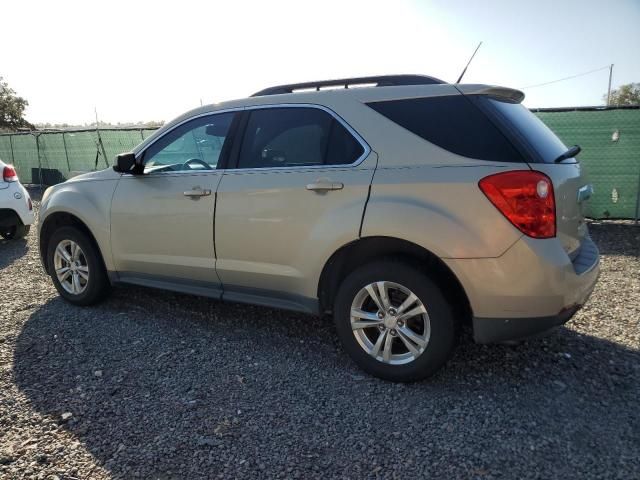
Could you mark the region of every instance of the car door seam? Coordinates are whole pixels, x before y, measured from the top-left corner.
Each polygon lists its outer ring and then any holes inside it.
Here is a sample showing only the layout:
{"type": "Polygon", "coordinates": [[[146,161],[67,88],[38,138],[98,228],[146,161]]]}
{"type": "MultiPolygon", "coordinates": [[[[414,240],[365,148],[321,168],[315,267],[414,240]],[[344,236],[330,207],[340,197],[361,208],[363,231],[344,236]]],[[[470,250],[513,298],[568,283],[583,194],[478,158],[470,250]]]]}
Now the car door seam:
{"type": "Polygon", "coordinates": [[[361,218],[358,234],[358,238],[361,238],[366,211],[369,201],[371,194],[371,190],[373,182],[377,168],[379,157],[376,151],[370,150],[376,156],[376,160],[368,187],[367,194],[364,205],[361,218]]]}

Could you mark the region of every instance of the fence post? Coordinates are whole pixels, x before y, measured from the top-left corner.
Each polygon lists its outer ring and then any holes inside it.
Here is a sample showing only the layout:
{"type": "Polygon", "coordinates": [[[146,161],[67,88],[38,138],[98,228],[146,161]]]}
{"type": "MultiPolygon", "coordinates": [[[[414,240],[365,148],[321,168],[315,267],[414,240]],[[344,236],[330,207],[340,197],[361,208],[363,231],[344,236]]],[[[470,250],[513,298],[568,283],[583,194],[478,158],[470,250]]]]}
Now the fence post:
{"type": "Polygon", "coordinates": [[[143,129],[140,129],[141,140],[144,141],[144,138],[143,129]]]}
{"type": "Polygon", "coordinates": [[[638,173],[638,186],[636,202],[635,215],[635,224],[638,224],[640,219],[640,170],[638,173]]]}
{"type": "MultiPolygon", "coordinates": [[[[97,134],[99,147],[103,156],[106,166],[107,167],[109,167],[109,165],[102,139],[100,133],[96,123],[96,132],[97,134]]],[[[97,167],[97,161],[96,163],[96,169],[97,167]]]]}
{"type": "Polygon", "coordinates": [[[15,167],[15,158],[13,146],[12,139],[13,135],[9,135],[10,144],[11,152],[11,165],[12,163],[15,167]]]}
{"type": "Polygon", "coordinates": [[[66,144],[65,133],[67,133],[63,131],[62,134],[63,143],[65,154],[67,164],[68,168],[69,176],[71,175],[71,170],[70,163],[68,155],[67,146],[66,144]]]}
{"type": "Polygon", "coordinates": [[[41,191],[42,191],[43,187],[42,174],[42,167],[40,155],[39,136],[32,132],[31,134],[35,137],[36,141],[36,149],[38,161],[39,179],[39,183],[41,191]]]}

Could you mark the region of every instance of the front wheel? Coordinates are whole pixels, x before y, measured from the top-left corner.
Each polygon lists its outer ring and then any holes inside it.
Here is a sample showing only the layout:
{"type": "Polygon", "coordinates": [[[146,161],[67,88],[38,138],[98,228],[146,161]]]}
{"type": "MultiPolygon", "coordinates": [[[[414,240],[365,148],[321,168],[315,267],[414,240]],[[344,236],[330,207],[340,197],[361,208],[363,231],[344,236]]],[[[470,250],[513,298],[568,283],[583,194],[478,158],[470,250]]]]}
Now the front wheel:
{"type": "Polygon", "coordinates": [[[423,273],[403,263],[394,261],[379,261],[361,267],[350,274],[341,285],[335,302],[334,315],[338,335],[346,351],[362,369],[373,375],[387,380],[403,382],[420,380],[431,375],[444,365],[453,350],[457,336],[457,325],[450,306],[435,283],[423,273]]]}
{"type": "Polygon", "coordinates": [[[110,284],[99,252],[94,242],[83,232],[73,227],[61,227],[53,233],[48,245],[47,261],[48,271],[59,294],[69,302],[79,305],[88,305],[96,303],[104,298],[110,290],[110,284]]]}
{"type": "Polygon", "coordinates": [[[27,236],[30,230],[30,225],[17,225],[10,227],[4,227],[0,229],[0,236],[7,240],[19,239],[23,238],[27,236]]]}

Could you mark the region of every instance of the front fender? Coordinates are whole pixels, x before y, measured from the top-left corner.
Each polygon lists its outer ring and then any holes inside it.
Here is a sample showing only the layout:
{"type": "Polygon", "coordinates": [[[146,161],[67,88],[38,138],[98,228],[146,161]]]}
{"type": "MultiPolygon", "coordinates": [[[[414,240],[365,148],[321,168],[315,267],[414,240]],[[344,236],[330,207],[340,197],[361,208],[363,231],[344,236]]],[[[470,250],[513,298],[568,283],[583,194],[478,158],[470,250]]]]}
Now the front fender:
{"type": "Polygon", "coordinates": [[[89,230],[95,238],[103,258],[107,270],[114,270],[114,265],[110,243],[110,220],[111,200],[118,180],[117,178],[103,181],[80,181],[66,182],[55,186],[45,193],[40,209],[38,231],[39,235],[48,218],[57,213],[63,213],[72,215],[79,219],[89,230]]]}

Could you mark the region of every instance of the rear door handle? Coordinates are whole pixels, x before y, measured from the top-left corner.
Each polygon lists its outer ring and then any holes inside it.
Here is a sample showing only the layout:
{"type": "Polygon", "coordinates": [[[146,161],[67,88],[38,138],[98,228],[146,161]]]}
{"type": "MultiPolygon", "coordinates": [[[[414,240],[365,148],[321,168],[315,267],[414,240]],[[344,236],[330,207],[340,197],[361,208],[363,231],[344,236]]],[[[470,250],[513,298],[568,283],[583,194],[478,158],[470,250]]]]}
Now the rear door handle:
{"type": "Polygon", "coordinates": [[[183,195],[189,197],[196,197],[207,196],[211,195],[211,190],[209,189],[203,189],[199,187],[194,187],[192,190],[183,192],[183,195]]]}
{"type": "Polygon", "coordinates": [[[340,190],[344,188],[344,184],[340,182],[332,182],[325,179],[321,179],[317,181],[306,185],[306,189],[310,191],[323,192],[334,190],[340,190]]]}

